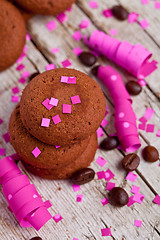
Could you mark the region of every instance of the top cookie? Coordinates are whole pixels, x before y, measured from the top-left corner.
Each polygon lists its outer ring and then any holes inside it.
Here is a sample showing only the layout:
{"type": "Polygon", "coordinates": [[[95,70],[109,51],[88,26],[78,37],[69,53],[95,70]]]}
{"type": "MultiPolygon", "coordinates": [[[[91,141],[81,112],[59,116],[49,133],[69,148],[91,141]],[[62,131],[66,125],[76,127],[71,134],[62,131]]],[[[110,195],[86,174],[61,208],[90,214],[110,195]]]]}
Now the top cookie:
{"type": "Polygon", "coordinates": [[[76,143],[92,135],[100,125],[105,113],[105,107],[106,105],[105,98],[99,86],[92,78],[81,72],[73,69],[59,68],[42,73],[35,77],[26,87],[23,92],[20,104],[20,113],[22,122],[28,131],[35,137],[41,141],[48,144],[63,146],[76,143]],[[52,105],[47,105],[47,102],[51,100],[53,100],[52,105]],[[65,81],[68,79],[68,83],[62,82],[60,81],[65,81]],[[65,78],[67,77],[71,77],[73,78],[65,78]]]}
{"type": "Polygon", "coordinates": [[[22,16],[17,8],[10,3],[9,2],[0,0],[0,71],[4,70],[9,67],[18,59],[21,54],[22,53],[25,42],[26,30],[24,21],[22,16]]]}
{"type": "Polygon", "coordinates": [[[70,7],[75,1],[76,0],[15,0],[17,3],[25,9],[31,12],[36,14],[49,15],[56,15],[62,12],[70,7]]]}

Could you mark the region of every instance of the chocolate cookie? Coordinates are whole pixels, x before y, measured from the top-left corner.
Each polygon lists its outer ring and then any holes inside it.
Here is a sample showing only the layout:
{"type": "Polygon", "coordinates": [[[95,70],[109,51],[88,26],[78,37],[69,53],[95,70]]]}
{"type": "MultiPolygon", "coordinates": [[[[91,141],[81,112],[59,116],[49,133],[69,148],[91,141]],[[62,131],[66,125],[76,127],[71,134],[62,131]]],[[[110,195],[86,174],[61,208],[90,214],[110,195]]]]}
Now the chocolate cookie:
{"type": "Polygon", "coordinates": [[[24,162],[23,163],[26,169],[30,172],[41,177],[49,179],[56,179],[54,180],[61,179],[66,179],[71,177],[73,173],[81,169],[88,167],[93,160],[94,160],[94,156],[97,148],[97,137],[95,133],[90,139],[89,143],[87,147],[84,151],[76,160],[61,168],[57,169],[51,169],[53,168],[46,169],[42,168],[38,168],[32,165],[28,164],[24,162]]]}
{"type": "Polygon", "coordinates": [[[29,11],[36,14],[49,15],[56,15],[62,12],[70,7],[75,1],[76,0],[15,0],[20,6],[29,11]]]}
{"type": "Polygon", "coordinates": [[[50,70],[36,76],[26,87],[23,92],[20,104],[20,113],[23,124],[26,128],[33,136],[47,144],[65,146],[63,145],[73,144],[90,136],[96,131],[104,117],[106,105],[105,97],[97,83],[90,77],[83,73],[73,69],[60,68],[58,69],[50,70]],[[52,97],[53,99],[52,105],[46,105],[46,101],[49,101],[52,97]],[[68,83],[60,82],[68,80],[68,83]],[[61,76],[67,76],[67,79],[61,76]],[[72,83],[76,80],[76,84],[72,83]],[[63,113],[65,112],[72,112],[70,113],[63,113]]]}
{"type": "Polygon", "coordinates": [[[9,131],[12,145],[22,160],[37,167],[44,168],[57,168],[57,169],[62,167],[76,159],[79,155],[81,155],[87,146],[89,142],[90,138],[88,138],[76,144],[70,146],[55,148],[54,146],[43,143],[31,135],[24,127],[20,118],[19,106],[18,104],[11,116],[9,126],[9,131]],[[35,147],[39,147],[38,148],[41,152],[41,154],[36,158],[32,153],[33,149],[35,149],[35,147]]]}
{"type": "Polygon", "coordinates": [[[0,52],[0,71],[2,71],[14,64],[21,54],[23,50],[25,42],[26,31],[25,24],[23,18],[21,14],[17,8],[7,1],[0,0],[0,52]]]}

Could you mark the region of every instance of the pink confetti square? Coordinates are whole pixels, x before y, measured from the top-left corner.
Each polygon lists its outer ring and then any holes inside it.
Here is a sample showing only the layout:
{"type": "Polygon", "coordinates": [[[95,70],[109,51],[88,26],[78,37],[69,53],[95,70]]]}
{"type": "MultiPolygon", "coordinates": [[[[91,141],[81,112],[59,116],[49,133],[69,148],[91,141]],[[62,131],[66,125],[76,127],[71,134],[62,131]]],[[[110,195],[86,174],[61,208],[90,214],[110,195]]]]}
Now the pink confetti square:
{"type": "Polygon", "coordinates": [[[68,82],[68,78],[70,77],[66,76],[61,76],[61,82],[63,83],[67,83],[68,82]]]}
{"type": "Polygon", "coordinates": [[[139,220],[135,220],[134,225],[134,226],[141,227],[142,223],[143,222],[139,220]]]}
{"type": "Polygon", "coordinates": [[[30,74],[30,72],[26,71],[24,71],[21,76],[23,78],[28,78],[30,74]]]}
{"type": "Polygon", "coordinates": [[[77,203],[78,202],[82,202],[83,196],[82,194],[78,194],[76,198],[77,203]]]}
{"type": "Polygon", "coordinates": [[[3,121],[0,117],[0,124],[4,123],[3,122],[3,121]]]}
{"type": "Polygon", "coordinates": [[[48,109],[49,110],[54,106],[52,105],[49,104],[50,101],[48,97],[47,99],[45,99],[42,103],[42,105],[48,109]]]}
{"type": "Polygon", "coordinates": [[[90,1],[89,4],[90,8],[98,8],[98,3],[95,1],[90,1]]]}
{"type": "Polygon", "coordinates": [[[110,228],[104,228],[106,229],[101,229],[102,236],[112,236],[110,228]]]}
{"type": "Polygon", "coordinates": [[[67,21],[68,19],[67,15],[63,12],[61,13],[58,15],[57,15],[56,19],[57,17],[57,19],[61,24],[67,21]]]}
{"type": "Polygon", "coordinates": [[[49,104],[53,106],[57,106],[59,101],[58,99],[51,97],[51,99],[49,103],[49,104]]]}
{"type": "Polygon", "coordinates": [[[105,135],[104,134],[104,133],[102,128],[98,128],[97,132],[96,130],[97,134],[98,139],[99,138],[105,135]]]}
{"type": "Polygon", "coordinates": [[[55,221],[57,223],[63,219],[61,215],[59,213],[54,216],[53,217],[53,218],[55,221]]]}
{"type": "Polygon", "coordinates": [[[59,52],[59,48],[52,48],[51,51],[53,54],[57,52],[59,52]]]}
{"type": "Polygon", "coordinates": [[[108,123],[108,122],[109,121],[104,118],[101,123],[101,125],[104,129],[108,123]]]}
{"type": "Polygon", "coordinates": [[[11,101],[13,102],[17,102],[15,103],[19,102],[19,98],[21,97],[14,95],[11,97],[11,101]]]}
{"type": "Polygon", "coordinates": [[[76,84],[76,77],[68,77],[68,79],[67,83],[70,84],[76,84]]]}
{"type": "Polygon", "coordinates": [[[140,118],[139,117],[139,121],[143,123],[146,123],[147,121],[147,120],[144,116],[140,118]]]}
{"type": "Polygon", "coordinates": [[[142,123],[138,125],[138,129],[143,130],[145,130],[146,125],[145,121],[144,123],[142,123]]]}
{"type": "Polygon", "coordinates": [[[26,79],[24,78],[20,78],[19,81],[20,83],[25,84],[26,83],[26,79]]]}
{"type": "Polygon", "coordinates": [[[63,113],[71,113],[71,108],[72,106],[67,104],[63,104],[63,113]]]}
{"type": "Polygon", "coordinates": [[[160,137],[160,130],[158,130],[156,136],[159,137],[160,137]]]}
{"type": "Polygon", "coordinates": [[[30,35],[27,33],[26,36],[26,40],[30,41],[31,39],[30,35]]]}
{"type": "Polygon", "coordinates": [[[6,143],[10,142],[10,137],[8,132],[3,135],[3,139],[4,139],[6,143]]]}
{"type": "Polygon", "coordinates": [[[107,161],[101,157],[99,156],[96,161],[96,163],[102,167],[107,163],[107,161]]]}
{"type": "Polygon", "coordinates": [[[105,179],[106,181],[110,181],[110,179],[111,179],[115,176],[109,168],[106,172],[105,170],[105,179]]]}
{"type": "Polygon", "coordinates": [[[67,59],[61,62],[64,68],[66,68],[72,65],[71,62],[67,59]]]}
{"type": "Polygon", "coordinates": [[[56,22],[53,20],[49,22],[46,24],[47,29],[50,31],[54,30],[57,26],[56,22]]]}
{"type": "Polygon", "coordinates": [[[155,5],[155,9],[160,9],[160,2],[157,2],[156,0],[155,5]]]}
{"type": "Polygon", "coordinates": [[[99,180],[104,178],[105,176],[105,175],[104,171],[99,171],[101,172],[97,172],[97,175],[99,180]]]}
{"type": "Polygon", "coordinates": [[[147,85],[146,81],[144,79],[140,79],[137,81],[141,87],[143,87],[147,85]]]}
{"type": "Polygon", "coordinates": [[[71,99],[72,104],[77,104],[81,103],[81,101],[79,95],[74,95],[76,96],[72,96],[71,99]]]}
{"type": "Polygon", "coordinates": [[[35,157],[36,159],[40,154],[41,152],[37,146],[32,152],[32,153],[35,157]]]}
{"type": "Polygon", "coordinates": [[[128,203],[127,204],[128,208],[129,207],[135,203],[135,201],[133,199],[134,196],[131,196],[129,199],[128,203]]]}
{"type": "Polygon", "coordinates": [[[103,11],[103,15],[107,18],[113,17],[113,14],[111,9],[107,9],[103,11]]]}
{"type": "Polygon", "coordinates": [[[57,116],[52,117],[52,119],[55,125],[61,122],[61,120],[59,116],[60,115],[55,115],[57,116]]]}
{"type": "Polygon", "coordinates": [[[132,182],[135,182],[136,178],[137,180],[137,175],[131,172],[130,171],[126,177],[126,179],[132,182]]]}
{"type": "Polygon", "coordinates": [[[106,188],[106,190],[110,191],[111,190],[115,187],[115,183],[109,182],[108,181],[106,188]]]}
{"type": "Polygon", "coordinates": [[[6,152],[5,148],[0,148],[0,156],[4,156],[6,153],[6,152]]]}
{"type": "Polygon", "coordinates": [[[80,239],[74,238],[72,239],[74,240],[78,240],[80,239]]]}
{"type": "Polygon", "coordinates": [[[145,112],[144,116],[142,116],[146,119],[150,120],[152,117],[155,111],[151,108],[148,107],[145,112]]]}
{"type": "Polygon", "coordinates": [[[80,29],[82,29],[86,28],[90,25],[90,21],[86,19],[86,21],[84,18],[84,21],[83,19],[79,25],[80,29]]]}
{"type": "Polygon", "coordinates": [[[140,189],[141,188],[135,185],[134,184],[131,190],[132,191],[130,192],[135,194],[139,192],[140,189]]]}
{"type": "Polygon", "coordinates": [[[108,204],[109,202],[107,198],[105,198],[101,200],[102,205],[104,206],[108,204]]]}
{"type": "Polygon", "coordinates": [[[47,71],[50,70],[55,69],[55,65],[51,63],[51,64],[46,65],[45,68],[47,71]]]}
{"type": "Polygon", "coordinates": [[[16,87],[13,87],[12,90],[13,94],[15,94],[19,93],[19,89],[16,85],[16,87]]]}
{"type": "Polygon", "coordinates": [[[77,47],[73,49],[74,54],[78,56],[84,51],[80,48],[78,47],[77,47]]]}
{"type": "Polygon", "coordinates": [[[159,205],[160,207],[160,196],[158,195],[156,195],[153,201],[155,203],[159,205]]]}
{"type": "Polygon", "coordinates": [[[50,119],[46,118],[42,118],[41,126],[44,127],[49,127],[50,121],[50,119]]]}
{"type": "Polygon", "coordinates": [[[141,27],[144,29],[146,29],[149,25],[148,21],[145,19],[144,19],[139,22],[141,27]]]}
{"type": "Polygon", "coordinates": [[[110,29],[109,33],[111,33],[109,34],[113,36],[117,35],[118,31],[117,33],[117,29],[110,29]]]}
{"type": "Polygon", "coordinates": [[[155,126],[154,124],[147,124],[146,131],[147,132],[152,132],[153,134],[155,126]]]}
{"type": "Polygon", "coordinates": [[[138,203],[141,204],[143,202],[144,196],[143,194],[142,196],[142,194],[138,192],[139,193],[137,193],[133,196],[133,200],[138,203]]]}
{"type": "Polygon", "coordinates": [[[128,17],[128,22],[131,23],[137,22],[137,21],[139,14],[134,12],[133,12],[129,14],[128,17]]]}
{"type": "Polygon", "coordinates": [[[81,40],[82,39],[82,35],[80,31],[76,31],[72,36],[74,40],[75,39],[77,41],[81,40]]]}
{"type": "Polygon", "coordinates": [[[16,69],[16,70],[20,71],[24,69],[26,67],[22,64],[21,64],[17,66],[16,69]]]}
{"type": "Polygon", "coordinates": [[[72,187],[73,187],[73,191],[76,192],[81,190],[81,187],[79,185],[73,184],[72,187]]]}
{"type": "Polygon", "coordinates": [[[150,2],[147,0],[141,0],[141,3],[144,5],[148,4],[150,2]]]}

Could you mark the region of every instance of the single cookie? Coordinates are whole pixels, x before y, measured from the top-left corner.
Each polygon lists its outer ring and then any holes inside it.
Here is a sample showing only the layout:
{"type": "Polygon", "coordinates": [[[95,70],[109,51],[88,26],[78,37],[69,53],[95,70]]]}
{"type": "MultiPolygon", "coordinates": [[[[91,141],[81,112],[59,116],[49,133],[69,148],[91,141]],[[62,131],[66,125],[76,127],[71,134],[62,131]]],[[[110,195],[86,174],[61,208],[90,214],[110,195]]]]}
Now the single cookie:
{"type": "Polygon", "coordinates": [[[23,18],[21,14],[17,8],[7,1],[0,0],[0,52],[0,71],[2,71],[14,64],[21,54],[23,50],[25,42],[26,31],[25,24],[23,18]]]}
{"type": "Polygon", "coordinates": [[[9,126],[9,130],[11,141],[12,144],[15,150],[18,154],[21,159],[28,163],[37,166],[35,167],[46,168],[60,168],[71,162],[76,159],[79,155],[81,155],[87,146],[89,142],[90,138],[88,138],[76,144],[70,146],[55,148],[54,146],[46,144],[38,140],[29,133],[24,127],[20,118],[19,108],[18,104],[11,116],[9,126]],[[41,154],[36,158],[32,153],[32,152],[37,146],[40,151],[41,151],[41,154]]]}
{"type": "Polygon", "coordinates": [[[73,173],[81,169],[88,167],[93,160],[94,160],[94,156],[97,148],[97,137],[95,133],[90,139],[90,141],[87,147],[84,151],[75,161],[70,163],[66,166],[59,169],[48,169],[38,168],[32,165],[23,162],[23,164],[27,170],[35,175],[37,175],[44,178],[51,179],[56,179],[54,180],[61,179],[66,179],[71,177],[73,173]]]}
{"type": "Polygon", "coordinates": [[[70,7],[75,1],[76,0],[15,0],[17,3],[25,9],[31,12],[32,13],[46,15],[56,15],[64,11],[70,7]]]}
{"type": "MultiPolygon", "coordinates": [[[[103,119],[105,114],[106,104],[105,98],[98,84],[90,77],[83,73],[73,69],[61,68],[58,69],[50,70],[36,76],[26,87],[23,92],[20,104],[20,113],[23,124],[30,133],[39,140],[52,145],[58,145],[62,146],[75,143],[89,137],[97,130],[103,119]],[[47,99],[51,99],[52,98],[58,99],[58,105],[55,99],[56,105],[49,110],[41,103],[47,99]],[[76,81],[76,84],[68,84],[60,81],[62,76],[75,77],[76,81]],[[72,113],[64,113],[66,110],[70,112],[72,113]],[[47,125],[48,127],[40,126],[43,125],[47,125]],[[79,95],[73,99],[72,97],[79,95]],[[44,122],[41,122],[43,118],[44,122]]],[[[69,81],[74,79],[70,79],[69,81]]]]}

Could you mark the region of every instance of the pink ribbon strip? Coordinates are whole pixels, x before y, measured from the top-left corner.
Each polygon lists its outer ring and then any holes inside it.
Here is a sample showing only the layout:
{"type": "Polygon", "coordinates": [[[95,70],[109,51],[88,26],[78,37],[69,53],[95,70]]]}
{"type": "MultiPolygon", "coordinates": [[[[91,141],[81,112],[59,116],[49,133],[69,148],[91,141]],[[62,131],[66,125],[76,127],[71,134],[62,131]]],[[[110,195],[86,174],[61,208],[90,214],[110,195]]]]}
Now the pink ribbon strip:
{"type": "Polygon", "coordinates": [[[22,227],[29,227],[33,226],[37,231],[48,221],[52,218],[51,214],[48,212],[47,208],[51,206],[51,204],[47,201],[48,202],[43,202],[41,197],[38,193],[34,185],[30,183],[30,182],[27,176],[22,174],[22,173],[15,163],[14,161],[15,159],[10,156],[11,157],[6,157],[1,160],[0,161],[0,182],[3,186],[3,193],[9,205],[9,209],[14,213],[17,219],[22,227]]]}
{"type": "Polygon", "coordinates": [[[98,72],[97,76],[105,85],[109,90],[113,100],[115,109],[115,126],[117,134],[118,137],[123,148],[126,152],[132,152],[137,150],[141,145],[138,134],[136,123],[136,117],[131,106],[132,101],[131,100],[129,95],[124,85],[121,77],[112,67],[108,66],[101,66],[98,68],[98,72]]]}
{"type": "Polygon", "coordinates": [[[84,38],[84,42],[91,48],[95,51],[103,55],[109,59],[113,61],[119,65],[124,68],[133,75],[139,79],[143,79],[149,75],[154,71],[157,69],[157,62],[154,60],[150,62],[149,61],[149,60],[153,54],[146,49],[140,44],[133,45],[128,42],[124,41],[120,41],[98,30],[94,30],[89,39],[87,39],[86,35],[84,38]]]}

